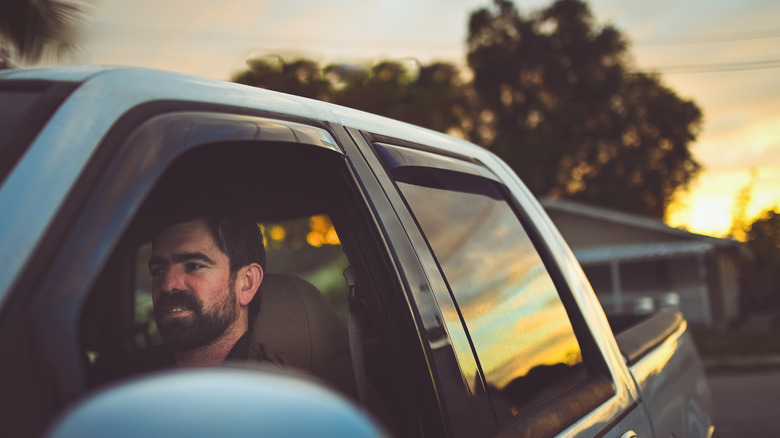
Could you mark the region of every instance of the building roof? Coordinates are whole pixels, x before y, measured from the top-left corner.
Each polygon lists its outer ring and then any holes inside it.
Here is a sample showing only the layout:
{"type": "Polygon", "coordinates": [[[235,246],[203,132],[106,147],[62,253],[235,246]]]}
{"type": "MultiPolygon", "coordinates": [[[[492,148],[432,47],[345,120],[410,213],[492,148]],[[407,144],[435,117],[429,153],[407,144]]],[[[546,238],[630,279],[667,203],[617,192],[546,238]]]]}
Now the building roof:
{"type": "Polygon", "coordinates": [[[584,265],[601,263],[613,261],[626,261],[645,260],[702,254],[714,248],[714,245],[708,243],[691,241],[693,242],[670,242],[643,244],[625,245],[616,245],[600,247],[592,247],[579,249],[574,251],[576,257],[580,263],[584,265]]]}
{"type": "MultiPolygon", "coordinates": [[[[667,234],[674,237],[688,239],[710,245],[712,247],[737,249],[741,246],[740,242],[726,238],[721,238],[694,233],[683,229],[671,227],[660,221],[650,218],[573,201],[544,197],[539,200],[544,209],[549,212],[556,211],[590,218],[594,219],[667,234]]],[[[636,247],[645,245],[632,245],[636,247]]]]}

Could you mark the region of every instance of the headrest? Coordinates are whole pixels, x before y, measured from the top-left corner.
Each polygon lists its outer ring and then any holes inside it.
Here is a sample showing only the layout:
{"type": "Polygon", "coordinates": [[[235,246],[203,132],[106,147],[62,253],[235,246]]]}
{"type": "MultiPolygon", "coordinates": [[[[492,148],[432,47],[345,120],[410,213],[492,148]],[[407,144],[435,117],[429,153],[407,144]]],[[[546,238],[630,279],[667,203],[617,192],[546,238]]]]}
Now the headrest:
{"type": "Polygon", "coordinates": [[[294,275],[266,273],[259,290],[260,310],[250,329],[252,345],[260,341],[266,349],[280,353],[294,365],[333,383],[349,394],[354,386],[354,376],[352,372],[347,333],[333,309],[316,287],[294,275]]]}

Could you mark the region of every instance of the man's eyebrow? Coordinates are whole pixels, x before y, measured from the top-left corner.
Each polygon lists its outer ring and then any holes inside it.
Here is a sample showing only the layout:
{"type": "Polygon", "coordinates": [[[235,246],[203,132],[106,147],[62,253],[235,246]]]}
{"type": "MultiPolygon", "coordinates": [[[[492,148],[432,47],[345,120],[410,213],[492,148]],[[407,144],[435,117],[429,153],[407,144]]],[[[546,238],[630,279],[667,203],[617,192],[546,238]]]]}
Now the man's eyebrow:
{"type": "Polygon", "coordinates": [[[189,261],[198,261],[205,262],[209,264],[216,264],[213,260],[203,253],[199,252],[193,252],[189,253],[182,253],[174,254],[170,259],[175,263],[181,263],[189,261]]]}
{"type": "MultiPolygon", "coordinates": [[[[211,258],[204,254],[200,252],[192,252],[190,253],[181,253],[175,254],[169,259],[174,263],[181,263],[191,261],[199,261],[214,265],[215,263],[211,258]]],[[[155,266],[167,265],[168,261],[162,257],[151,257],[148,263],[150,267],[155,266]]]]}

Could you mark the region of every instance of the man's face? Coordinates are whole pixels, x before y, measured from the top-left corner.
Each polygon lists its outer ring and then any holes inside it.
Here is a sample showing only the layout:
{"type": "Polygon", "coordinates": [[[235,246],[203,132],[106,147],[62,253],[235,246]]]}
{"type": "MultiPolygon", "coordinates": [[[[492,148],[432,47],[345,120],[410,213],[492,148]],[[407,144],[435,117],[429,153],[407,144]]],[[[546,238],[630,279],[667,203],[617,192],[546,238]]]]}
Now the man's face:
{"type": "Polygon", "coordinates": [[[152,277],[152,292],[155,318],[161,337],[176,350],[186,350],[210,344],[221,336],[237,319],[239,305],[237,301],[235,288],[230,274],[228,257],[218,247],[204,220],[195,220],[175,225],[160,233],[153,242],[153,250],[149,266],[152,277]]]}

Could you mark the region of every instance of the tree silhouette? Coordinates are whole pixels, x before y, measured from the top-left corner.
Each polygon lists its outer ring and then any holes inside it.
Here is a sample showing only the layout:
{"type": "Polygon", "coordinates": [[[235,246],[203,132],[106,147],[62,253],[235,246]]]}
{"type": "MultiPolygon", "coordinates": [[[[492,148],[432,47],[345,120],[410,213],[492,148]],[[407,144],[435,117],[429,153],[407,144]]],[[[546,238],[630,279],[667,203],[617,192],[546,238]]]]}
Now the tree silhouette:
{"type": "Polygon", "coordinates": [[[311,60],[299,59],[288,63],[277,57],[264,57],[248,61],[249,68],[235,75],[233,81],[245,84],[327,101],[408,122],[443,132],[461,132],[463,126],[470,126],[465,120],[473,107],[473,99],[469,100],[468,85],[462,80],[460,70],[453,65],[445,63],[433,63],[425,66],[415,62],[416,71],[411,71],[404,62],[393,60],[383,61],[371,67],[349,64],[331,64],[321,69],[311,60]]]}
{"type": "Polygon", "coordinates": [[[748,207],[752,199],[753,192],[758,176],[758,170],[755,168],[750,168],[750,178],[747,184],[743,186],[737,194],[732,209],[732,224],[726,237],[741,241],[747,241],[747,231],[748,223],[746,215],[748,207]]]}
{"type": "Polygon", "coordinates": [[[270,57],[275,58],[273,63],[269,58],[259,58],[248,61],[249,69],[236,74],[232,80],[239,83],[280,91],[305,97],[323,100],[330,100],[332,91],[330,82],[323,76],[319,66],[314,61],[301,59],[290,63],[285,63],[281,57],[270,57]]]}
{"type": "Polygon", "coordinates": [[[769,307],[775,307],[780,306],[780,248],[780,212],[776,208],[765,211],[754,220],[747,229],[747,235],[746,245],[752,253],[753,259],[745,263],[741,269],[741,286],[747,307],[753,310],[765,310],[769,307]]]}
{"type": "Polygon", "coordinates": [[[250,60],[248,69],[233,78],[237,82],[329,101],[467,138],[497,153],[516,171],[535,194],[569,198],[662,219],[677,190],[685,189],[701,168],[688,149],[698,133],[702,113],[694,103],[680,98],[655,75],[631,71],[626,40],[611,26],[598,27],[587,5],[580,0],[559,0],[535,14],[523,17],[509,0],[494,0],[492,8],[482,8],[471,14],[468,32],[468,64],[474,76],[471,82],[460,68],[448,63],[423,64],[400,59],[381,62],[369,68],[351,64],[332,64],[321,69],[309,59],[287,63],[276,55],[250,60]]]}
{"type": "Polygon", "coordinates": [[[627,44],[621,34],[611,26],[598,28],[586,4],[579,0],[560,0],[538,13],[524,18],[509,0],[495,0],[492,9],[482,8],[470,17],[468,63],[474,73],[474,86],[484,108],[490,115],[487,120],[495,136],[491,142],[482,142],[509,163],[536,195],[565,197],[662,219],[676,190],[685,188],[700,168],[687,147],[695,140],[702,115],[694,103],[680,99],[673,91],[663,86],[655,75],[630,72],[628,61],[627,44]]]}

